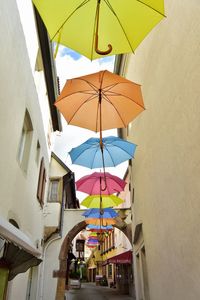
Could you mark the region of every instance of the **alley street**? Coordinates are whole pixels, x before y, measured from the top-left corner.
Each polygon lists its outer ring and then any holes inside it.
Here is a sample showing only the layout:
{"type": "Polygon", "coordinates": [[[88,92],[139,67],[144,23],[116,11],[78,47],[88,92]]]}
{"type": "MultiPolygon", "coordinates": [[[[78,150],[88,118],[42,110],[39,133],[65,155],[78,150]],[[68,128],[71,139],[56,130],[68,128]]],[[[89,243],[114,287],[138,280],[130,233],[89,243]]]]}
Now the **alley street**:
{"type": "Polygon", "coordinates": [[[127,295],[123,295],[121,294],[115,289],[107,287],[97,286],[93,283],[83,283],[80,290],[78,289],[70,290],[66,292],[66,300],[118,300],[116,299],[125,300],[133,300],[132,296],[127,295]]]}

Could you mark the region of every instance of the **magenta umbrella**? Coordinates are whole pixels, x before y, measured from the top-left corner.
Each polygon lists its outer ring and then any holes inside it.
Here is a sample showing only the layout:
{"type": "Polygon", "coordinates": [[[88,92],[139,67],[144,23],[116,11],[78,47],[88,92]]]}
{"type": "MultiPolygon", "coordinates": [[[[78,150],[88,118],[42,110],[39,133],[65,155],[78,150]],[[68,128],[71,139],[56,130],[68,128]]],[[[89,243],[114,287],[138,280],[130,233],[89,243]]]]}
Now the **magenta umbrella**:
{"type": "Polygon", "coordinates": [[[121,191],[125,189],[126,182],[118,177],[107,172],[103,173],[99,172],[95,172],[93,173],[85,176],[79,179],[76,183],[77,190],[84,192],[90,195],[95,195],[99,194],[110,195],[121,191]]]}

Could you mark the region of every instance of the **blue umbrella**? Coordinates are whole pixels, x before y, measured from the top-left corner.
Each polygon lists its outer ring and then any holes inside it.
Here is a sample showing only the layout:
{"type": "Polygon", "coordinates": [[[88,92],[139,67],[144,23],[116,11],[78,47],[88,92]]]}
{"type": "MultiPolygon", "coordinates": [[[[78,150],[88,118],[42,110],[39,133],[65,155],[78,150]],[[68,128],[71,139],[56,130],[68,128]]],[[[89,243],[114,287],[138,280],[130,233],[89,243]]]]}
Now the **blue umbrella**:
{"type": "Polygon", "coordinates": [[[86,228],[86,230],[88,230],[98,232],[112,230],[113,228],[113,226],[112,225],[102,226],[89,224],[86,228]]]}
{"type": "Polygon", "coordinates": [[[114,218],[118,216],[118,213],[112,208],[105,208],[101,210],[97,208],[93,208],[86,210],[82,215],[86,217],[87,218],[114,218]]]}
{"type": "Polygon", "coordinates": [[[102,147],[100,144],[100,138],[90,138],[85,142],[78,146],[72,149],[69,153],[73,164],[84,166],[92,169],[94,168],[109,167],[113,167],[123,162],[132,158],[134,154],[136,149],[136,145],[130,142],[124,140],[118,137],[113,136],[109,136],[102,139],[102,147]]]}
{"type": "Polygon", "coordinates": [[[93,239],[89,238],[88,240],[87,238],[87,243],[98,243],[98,239],[93,239]]]}

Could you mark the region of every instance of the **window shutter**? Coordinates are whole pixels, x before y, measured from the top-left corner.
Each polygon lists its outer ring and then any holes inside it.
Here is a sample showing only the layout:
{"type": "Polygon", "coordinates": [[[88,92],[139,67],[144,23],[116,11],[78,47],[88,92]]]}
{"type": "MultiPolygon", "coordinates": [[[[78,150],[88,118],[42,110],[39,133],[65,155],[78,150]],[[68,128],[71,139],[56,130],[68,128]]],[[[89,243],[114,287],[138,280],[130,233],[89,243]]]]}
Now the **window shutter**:
{"type": "Polygon", "coordinates": [[[41,160],[39,176],[38,180],[37,197],[41,205],[43,206],[44,202],[45,185],[46,179],[46,172],[44,164],[44,158],[41,159],[41,160]]]}

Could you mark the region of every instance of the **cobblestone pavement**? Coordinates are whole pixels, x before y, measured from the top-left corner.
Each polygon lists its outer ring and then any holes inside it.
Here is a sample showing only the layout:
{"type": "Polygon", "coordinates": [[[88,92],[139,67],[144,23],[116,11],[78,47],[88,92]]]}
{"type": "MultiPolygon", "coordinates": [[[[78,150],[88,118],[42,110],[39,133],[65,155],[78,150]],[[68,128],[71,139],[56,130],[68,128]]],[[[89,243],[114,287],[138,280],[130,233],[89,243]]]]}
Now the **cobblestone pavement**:
{"type": "Polygon", "coordinates": [[[66,300],[133,300],[132,296],[127,295],[123,295],[121,294],[115,289],[107,287],[97,286],[93,283],[82,283],[81,288],[82,289],[75,289],[67,291],[66,292],[66,300]]]}

